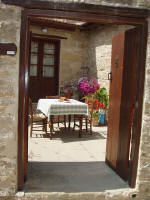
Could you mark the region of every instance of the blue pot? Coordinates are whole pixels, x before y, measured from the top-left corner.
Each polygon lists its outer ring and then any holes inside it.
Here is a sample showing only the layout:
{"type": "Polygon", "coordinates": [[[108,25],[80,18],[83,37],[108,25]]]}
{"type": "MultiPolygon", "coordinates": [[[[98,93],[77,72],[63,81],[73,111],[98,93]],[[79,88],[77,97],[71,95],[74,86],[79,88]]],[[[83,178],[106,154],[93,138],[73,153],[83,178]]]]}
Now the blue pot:
{"type": "Polygon", "coordinates": [[[99,124],[106,125],[107,124],[107,120],[106,115],[105,113],[99,113],[99,117],[98,122],[99,124]]]}

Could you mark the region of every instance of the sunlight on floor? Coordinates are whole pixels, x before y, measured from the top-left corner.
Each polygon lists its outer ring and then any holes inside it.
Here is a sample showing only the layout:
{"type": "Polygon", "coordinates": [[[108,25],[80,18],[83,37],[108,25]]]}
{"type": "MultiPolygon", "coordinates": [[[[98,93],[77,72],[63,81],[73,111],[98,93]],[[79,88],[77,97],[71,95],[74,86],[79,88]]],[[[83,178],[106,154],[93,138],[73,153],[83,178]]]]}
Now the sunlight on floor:
{"type": "Polygon", "coordinates": [[[51,140],[42,132],[37,133],[32,135],[34,136],[29,141],[29,161],[36,161],[57,162],[67,162],[71,161],[75,162],[82,161],[80,162],[86,161],[84,162],[91,161],[103,161],[105,160],[106,138],[106,127],[102,127],[100,128],[97,127],[93,128],[93,134],[91,135],[87,134],[89,133],[84,132],[82,138],[78,138],[78,131],[74,131],[66,132],[65,131],[62,127],[60,132],[58,128],[55,128],[56,134],[54,135],[52,140],[51,140]],[[99,133],[95,130],[100,129],[99,133]]]}
{"type": "Polygon", "coordinates": [[[63,127],[59,129],[55,126],[55,134],[52,140],[41,131],[33,132],[33,137],[29,139],[29,155],[28,174],[28,178],[25,188],[26,192],[33,192],[37,191],[42,192],[98,192],[108,190],[125,188],[129,186],[105,164],[106,139],[107,135],[107,127],[93,127],[93,133],[94,134],[90,135],[84,131],[82,138],[78,138],[78,131],[65,131],[63,127]]]}

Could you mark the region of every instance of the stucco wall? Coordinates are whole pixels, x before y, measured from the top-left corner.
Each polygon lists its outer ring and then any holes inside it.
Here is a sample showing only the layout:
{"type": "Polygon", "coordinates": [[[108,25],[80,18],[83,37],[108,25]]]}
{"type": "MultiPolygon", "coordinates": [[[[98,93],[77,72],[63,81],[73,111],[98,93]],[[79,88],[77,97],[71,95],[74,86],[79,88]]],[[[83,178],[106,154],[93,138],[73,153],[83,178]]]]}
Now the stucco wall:
{"type": "MultiPolygon", "coordinates": [[[[19,67],[19,43],[20,21],[20,8],[11,6],[6,6],[0,2],[0,42],[13,42],[17,45],[18,49],[17,55],[13,57],[9,56],[0,56],[0,196],[8,196],[15,195],[15,191],[17,186],[17,126],[18,104],[18,79],[19,75],[18,71],[19,67]]],[[[141,200],[150,200],[150,143],[149,145],[150,137],[150,88],[150,22],[149,18],[149,32],[148,41],[147,56],[146,73],[145,92],[143,110],[142,130],[142,134],[140,148],[140,153],[137,184],[135,190],[123,191],[105,191],[104,193],[92,194],[26,194],[25,197],[9,197],[10,200],[17,199],[60,199],[70,200],[73,199],[85,199],[102,200],[106,199],[117,200],[123,200],[132,199],[131,194],[135,192],[137,195],[136,199],[141,200]]],[[[110,1],[102,0],[92,0],[94,1],[86,0],[74,0],[74,2],[82,2],[100,4],[104,4],[116,6],[120,5],[123,6],[129,6],[142,8],[143,7],[147,8],[150,7],[150,0],[138,0],[128,1],[114,0],[110,1]]],[[[5,199],[4,197],[0,199],[5,199]]],[[[70,2],[69,0],[66,2],[70,2]]]]}
{"type": "MultiPolygon", "coordinates": [[[[47,33],[44,35],[54,35],[67,38],[68,39],[61,39],[60,52],[60,57],[59,76],[59,86],[65,85],[67,83],[71,81],[75,81],[77,82],[82,75],[81,67],[85,61],[85,60],[87,56],[87,40],[85,36],[85,33],[80,31],[81,30],[77,29],[74,31],[63,30],[59,29],[51,28],[47,28],[47,33]]],[[[40,27],[32,26],[31,25],[30,30],[34,33],[43,34],[40,27]]]]}

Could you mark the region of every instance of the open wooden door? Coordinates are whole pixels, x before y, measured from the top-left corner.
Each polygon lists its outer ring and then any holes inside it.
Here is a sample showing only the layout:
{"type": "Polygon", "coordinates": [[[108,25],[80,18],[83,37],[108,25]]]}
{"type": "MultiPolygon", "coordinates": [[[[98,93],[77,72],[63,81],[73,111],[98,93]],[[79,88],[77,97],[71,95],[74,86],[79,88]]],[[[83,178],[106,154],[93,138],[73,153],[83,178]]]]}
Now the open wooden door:
{"type": "Polygon", "coordinates": [[[106,157],[106,161],[112,169],[113,168],[124,180],[128,180],[129,169],[129,159],[130,161],[129,155],[130,147],[131,131],[133,114],[134,110],[135,86],[135,80],[137,50],[137,28],[131,29],[119,34],[114,36],[112,42],[112,52],[111,69],[110,92],[110,101],[108,117],[108,133],[107,142],[106,157]]]}

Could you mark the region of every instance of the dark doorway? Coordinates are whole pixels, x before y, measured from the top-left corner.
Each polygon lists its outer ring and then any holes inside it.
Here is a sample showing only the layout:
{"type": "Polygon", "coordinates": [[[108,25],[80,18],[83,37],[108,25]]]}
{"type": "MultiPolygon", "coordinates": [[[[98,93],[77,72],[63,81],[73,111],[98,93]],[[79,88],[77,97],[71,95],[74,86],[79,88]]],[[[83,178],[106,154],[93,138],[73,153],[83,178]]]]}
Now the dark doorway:
{"type": "Polygon", "coordinates": [[[33,102],[37,102],[39,98],[44,98],[47,96],[57,95],[58,91],[59,63],[59,55],[60,43],[61,42],[48,39],[44,39],[41,37],[37,37],[37,38],[33,36],[31,41],[30,56],[30,62],[29,83],[29,95],[33,102]]]}

